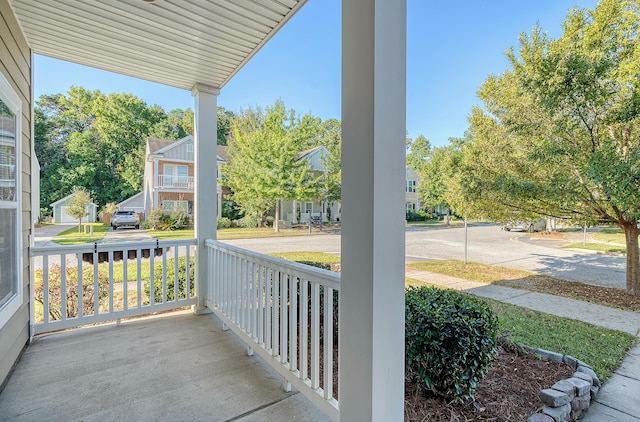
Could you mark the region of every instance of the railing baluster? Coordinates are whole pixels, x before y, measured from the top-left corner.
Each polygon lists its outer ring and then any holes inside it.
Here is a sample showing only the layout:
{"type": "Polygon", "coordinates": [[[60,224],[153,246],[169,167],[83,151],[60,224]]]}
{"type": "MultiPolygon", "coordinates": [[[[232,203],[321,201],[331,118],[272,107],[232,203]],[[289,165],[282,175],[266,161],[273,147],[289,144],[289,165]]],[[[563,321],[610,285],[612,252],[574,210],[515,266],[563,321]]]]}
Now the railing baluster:
{"type": "Polygon", "coordinates": [[[272,356],[273,355],[272,334],[272,325],[271,321],[273,313],[272,307],[274,306],[273,302],[272,285],[272,272],[271,268],[263,267],[265,272],[265,306],[266,310],[265,315],[265,335],[266,349],[271,351],[272,356]]]}
{"type": "Polygon", "coordinates": [[[324,309],[323,344],[324,348],[323,357],[324,383],[324,398],[328,399],[332,398],[333,392],[333,289],[326,286],[324,288],[324,309]]]}
{"type": "Polygon", "coordinates": [[[280,345],[280,362],[284,364],[288,361],[288,295],[288,281],[289,275],[282,271],[280,274],[280,315],[281,320],[280,325],[280,332],[281,336],[280,345]]]}
{"type": "Polygon", "coordinates": [[[168,249],[169,248],[163,247],[162,270],[162,303],[167,303],[167,260],[166,256],[167,256],[168,249]]]}
{"type": "MultiPolygon", "coordinates": [[[[44,254],[43,259],[42,275],[43,289],[43,320],[45,324],[49,322],[49,311],[50,313],[49,304],[49,256],[44,254]]],[[[61,299],[67,295],[63,295],[64,290],[62,290],[62,273],[61,275],[60,280],[61,296],[60,294],[61,299]]],[[[63,308],[62,303],[60,307],[62,313],[63,308]]]]}
{"type": "MultiPolygon", "coordinates": [[[[185,248],[186,271],[185,282],[185,298],[190,298],[192,294],[190,284],[191,286],[190,266],[191,268],[190,257],[190,246],[187,245],[185,248]]],[[[205,299],[204,297],[205,301],[204,303],[206,303],[206,296],[205,299]]],[[[209,293],[207,290],[207,295],[209,295],[209,293]]]]}
{"type": "Polygon", "coordinates": [[[300,338],[301,336],[300,345],[300,378],[305,381],[308,377],[308,341],[309,333],[308,335],[309,325],[309,300],[308,295],[309,291],[308,287],[309,283],[306,279],[300,279],[301,288],[300,286],[301,293],[300,302],[300,338]]]}
{"type": "Polygon", "coordinates": [[[123,288],[123,310],[128,310],[128,259],[127,261],[128,255],[128,251],[123,249],[122,253],[123,269],[123,280],[122,284],[123,288]]]}
{"type": "Polygon", "coordinates": [[[150,247],[149,260],[149,306],[153,307],[155,303],[155,253],[156,249],[150,247]]]}
{"type": "Polygon", "coordinates": [[[94,270],[93,275],[94,297],[94,316],[97,316],[99,313],[99,308],[100,304],[99,301],[100,289],[99,270],[99,266],[97,248],[94,248],[93,259],[93,264],[94,270]]]}
{"type": "Polygon", "coordinates": [[[290,371],[296,371],[298,367],[297,363],[298,345],[297,328],[298,330],[297,315],[299,309],[298,304],[298,297],[297,278],[290,274],[289,275],[289,290],[290,304],[289,309],[290,331],[289,335],[290,367],[290,371]]]}
{"type": "Polygon", "coordinates": [[[258,343],[263,345],[265,344],[264,327],[265,321],[264,321],[266,305],[265,302],[266,301],[265,296],[265,269],[262,265],[258,265],[258,343]]]}
{"type": "Polygon", "coordinates": [[[257,294],[256,279],[256,267],[255,262],[252,261],[250,265],[250,284],[251,288],[250,293],[250,329],[251,337],[257,342],[257,333],[256,326],[257,322],[256,303],[257,294]]]}
{"type": "Polygon", "coordinates": [[[178,301],[179,297],[179,281],[178,277],[179,273],[179,249],[177,245],[175,248],[174,246],[174,281],[174,301],[178,301]]]}
{"type": "Polygon", "coordinates": [[[137,276],[137,307],[140,308],[142,307],[142,287],[141,283],[142,271],[141,265],[142,253],[142,249],[138,248],[136,251],[137,276]]]}
{"type": "Polygon", "coordinates": [[[319,388],[320,375],[319,372],[319,336],[320,320],[319,316],[320,312],[319,306],[320,286],[316,283],[312,283],[311,300],[311,386],[314,390],[319,388]]]}
{"type": "Polygon", "coordinates": [[[60,292],[61,301],[60,308],[61,309],[60,314],[60,320],[63,321],[67,319],[67,285],[66,262],[66,254],[61,254],[60,269],[61,272],[60,277],[61,277],[60,292]]]}
{"type": "Polygon", "coordinates": [[[109,308],[109,312],[112,313],[114,312],[114,279],[113,258],[114,254],[111,249],[108,253],[108,286],[109,308]]]}
{"type": "Polygon", "coordinates": [[[280,272],[277,270],[273,270],[272,275],[272,295],[273,299],[272,310],[272,340],[273,356],[279,356],[280,351],[279,346],[279,313],[281,293],[280,290],[280,272]]]}
{"type": "Polygon", "coordinates": [[[83,298],[83,267],[82,263],[81,254],[77,252],[76,256],[77,262],[77,279],[78,285],[77,292],[78,301],[77,318],[82,320],[83,314],[83,307],[84,303],[83,298]]]}

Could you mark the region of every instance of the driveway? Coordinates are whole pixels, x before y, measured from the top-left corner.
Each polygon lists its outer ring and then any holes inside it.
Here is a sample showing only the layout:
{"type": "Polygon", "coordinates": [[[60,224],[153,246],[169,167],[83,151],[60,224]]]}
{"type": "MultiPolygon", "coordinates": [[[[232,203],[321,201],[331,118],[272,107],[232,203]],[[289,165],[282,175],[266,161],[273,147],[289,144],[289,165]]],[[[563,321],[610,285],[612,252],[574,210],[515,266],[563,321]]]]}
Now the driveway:
{"type": "Polygon", "coordinates": [[[48,246],[55,245],[51,240],[60,233],[73,227],[77,227],[77,224],[52,224],[35,228],[34,235],[34,246],[48,246]]]}
{"type": "Polygon", "coordinates": [[[114,243],[129,242],[146,241],[152,239],[147,230],[142,229],[124,228],[120,228],[116,230],[112,228],[109,229],[100,243],[114,243]]]}

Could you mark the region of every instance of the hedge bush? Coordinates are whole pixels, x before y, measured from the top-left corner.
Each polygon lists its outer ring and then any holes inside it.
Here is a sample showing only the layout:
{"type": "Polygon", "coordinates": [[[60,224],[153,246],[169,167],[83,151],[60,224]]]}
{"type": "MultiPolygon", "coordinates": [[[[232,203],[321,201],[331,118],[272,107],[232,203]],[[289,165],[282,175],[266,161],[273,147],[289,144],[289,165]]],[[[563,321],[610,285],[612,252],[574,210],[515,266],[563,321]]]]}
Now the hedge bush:
{"type": "Polygon", "coordinates": [[[232,226],[232,222],[229,218],[225,217],[222,217],[217,220],[217,228],[220,229],[227,228],[231,228],[232,226]]]}
{"type": "MultiPolygon", "coordinates": [[[[175,269],[174,258],[170,258],[166,260],[166,280],[167,302],[173,301],[175,297],[174,281],[175,277],[175,269]]],[[[186,257],[178,257],[178,299],[186,299],[186,284],[187,278],[186,261],[186,257]]],[[[163,302],[162,298],[163,294],[162,281],[162,261],[156,261],[154,265],[154,299],[155,303],[159,303],[163,302]]],[[[195,264],[194,257],[190,257],[189,274],[189,284],[191,295],[194,291],[195,269],[195,264]]],[[[144,287],[146,297],[150,296],[150,284],[147,280],[144,287]]]]}
{"type": "Polygon", "coordinates": [[[465,294],[452,290],[443,290],[432,287],[409,287],[406,292],[405,355],[407,372],[412,380],[418,384],[418,388],[425,393],[431,393],[442,396],[451,403],[459,403],[473,397],[478,383],[484,376],[496,353],[497,318],[493,315],[491,309],[486,303],[465,294]]]}

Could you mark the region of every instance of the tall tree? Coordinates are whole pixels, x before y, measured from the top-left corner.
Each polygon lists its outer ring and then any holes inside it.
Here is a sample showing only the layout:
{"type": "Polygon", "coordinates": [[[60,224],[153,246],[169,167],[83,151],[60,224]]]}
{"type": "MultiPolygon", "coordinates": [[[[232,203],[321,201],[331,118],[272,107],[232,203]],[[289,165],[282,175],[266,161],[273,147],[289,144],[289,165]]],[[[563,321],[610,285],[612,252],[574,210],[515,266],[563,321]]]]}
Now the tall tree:
{"type": "Polygon", "coordinates": [[[547,215],[579,222],[615,223],[625,232],[627,248],[627,292],[640,296],[640,271],[638,245],[638,220],[640,216],[640,102],[640,3],[630,0],[602,0],[594,10],[572,9],[565,21],[562,36],[556,40],[548,39],[538,27],[529,35],[521,35],[518,54],[512,49],[507,54],[511,66],[503,75],[489,77],[478,92],[485,109],[475,108],[470,118],[472,143],[465,151],[465,164],[469,170],[460,184],[466,201],[472,203],[476,212],[503,218],[516,216],[547,215]]]}
{"type": "Polygon", "coordinates": [[[313,176],[306,162],[297,158],[303,144],[303,139],[297,137],[296,116],[291,110],[287,111],[282,101],[278,100],[272,107],[267,107],[265,111],[249,109],[239,114],[232,124],[232,136],[229,141],[229,161],[223,170],[227,184],[234,192],[234,199],[248,213],[257,215],[261,218],[275,206],[276,212],[274,223],[274,229],[279,232],[279,200],[306,199],[317,197],[318,189],[318,181],[313,176]]]}

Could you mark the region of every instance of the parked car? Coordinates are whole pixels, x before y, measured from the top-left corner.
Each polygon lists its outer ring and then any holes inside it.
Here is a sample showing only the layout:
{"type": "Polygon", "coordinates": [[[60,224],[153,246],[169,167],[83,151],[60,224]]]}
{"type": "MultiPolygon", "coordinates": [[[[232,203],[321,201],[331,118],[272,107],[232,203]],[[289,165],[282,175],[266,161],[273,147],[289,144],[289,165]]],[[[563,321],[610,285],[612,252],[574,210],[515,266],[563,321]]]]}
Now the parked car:
{"type": "Polygon", "coordinates": [[[138,230],[140,226],[140,220],[137,214],[133,211],[116,211],[111,217],[111,225],[114,230],[116,230],[120,227],[127,227],[125,226],[133,227],[138,230]]]}
{"type": "Polygon", "coordinates": [[[546,219],[540,218],[532,221],[513,221],[508,223],[503,226],[503,230],[510,231],[515,230],[526,231],[532,233],[538,231],[542,231],[546,230],[546,219]]]}

